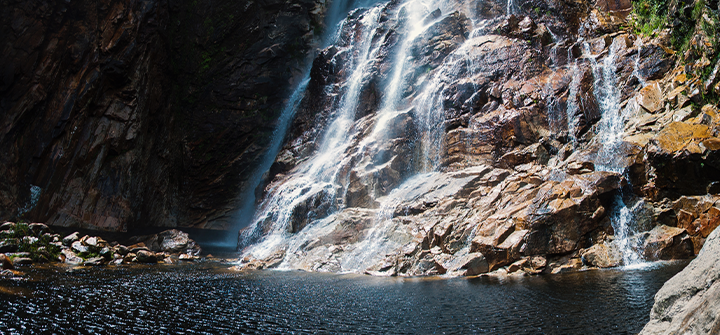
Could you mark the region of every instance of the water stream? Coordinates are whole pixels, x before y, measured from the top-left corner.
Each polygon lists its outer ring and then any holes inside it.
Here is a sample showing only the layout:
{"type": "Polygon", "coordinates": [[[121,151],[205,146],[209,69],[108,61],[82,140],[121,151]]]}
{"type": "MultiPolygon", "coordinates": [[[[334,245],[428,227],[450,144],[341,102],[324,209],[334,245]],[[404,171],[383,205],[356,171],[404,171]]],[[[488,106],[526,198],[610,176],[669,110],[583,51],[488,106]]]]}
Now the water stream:
{"type": "MultiPolygon", "coordinates": [[[[596,170],[626,174],[624,159],[625,153],[622,137],[630,108],[620,108],[620,91],[617,85],[617,80],[615,58],[621,47],[621,41],[618,37],[609,47],[601,65],[591,53],[588,42],[583,44],[583,52],[590,61],[595,79],[594,88],[596,97],[601,111],[602,117],[598,125],[596,139],[600,146],[595,162],[596,170]]],[[[632,193],[621,190],[615,194],[610,214],[611,223],[614,230],[614,243],[622,255],[622,265],[627,266],[637,266],[645,262],[641,254],[641,247],[632,236],[638,233],[636,229],[638,218],[636,214],[642,202],[634,197],[632,193]],[[629,207],[626,201],[631,201],[635,204],[629,207]]]]}
{"type": "MultiPolygon", "coordinates": [[[[303,72],[303,76],[288,99],[277,121],[277,125],[271,136],[271,141],[261,158],[260,163],[252,172],[245,185],[239,198],[242,202],[236,212],[231,216],[235,218],[234,223],[225,239],[220,242],[220,246],[233,247],[237,246],[237,236],[233,233],[249,225],[255,214],[257,200],[255,196],[256,190],[263,181],[265,173],[270,169],[278,154],[299,105],[304,97],[310,78],[311,65],[310,61],[303,72]]],[[[323,48],[335,43],[341,22],[349,12],[357,8],[367,7],[381,0],[353,0],[351,1],[331,1],[325,19],[325,29],[320,40],[320,44],[323,48]]],[[[206,245],[213,245],[218,243],[205,242],[206,245]]]]}

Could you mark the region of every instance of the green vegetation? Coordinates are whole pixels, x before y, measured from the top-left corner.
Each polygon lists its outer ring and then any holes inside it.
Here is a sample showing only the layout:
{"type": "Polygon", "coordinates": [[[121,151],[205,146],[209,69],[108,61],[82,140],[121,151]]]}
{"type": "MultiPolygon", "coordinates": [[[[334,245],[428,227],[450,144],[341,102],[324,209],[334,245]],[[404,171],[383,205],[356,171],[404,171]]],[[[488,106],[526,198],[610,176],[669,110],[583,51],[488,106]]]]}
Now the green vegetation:
{"type": "Polygon", "coordinates": [[[706,0],[697,0],[693,2],[681,0],[674,4],[665,0],[638,0],[633,2],[632,16],[629,23],[635,33],[643,36],[656,37],[663,29],[670,28],[670,39],[673,49],[683,53],[692,47],[691,42],[696,31],[701,31],[711,45],[710,54],[715,55],[718,44],[719,21],[717,10],[708,9],[706,0]]]}
{"type": "Polygon", "coordinates": [[[667,11],[668,13],[667,2],[664,0],[640,0],[633,2],[633,19],[630,23],[636,34],[647,36],[654,36],[667,25],[667,11]]]}
{"type": "MultiPolygon", "coordinates": [[[[53,244],[53,239],[58,236],[47,233],[35,233],[31,230],[29,224],[20,222],[16,224],[14,228],[0,232],[0,239],[6,240],[11,239],[15,239],[18,247],[17,252],[29,252],[31,258],[36,262],[46,262],[57,258],[61,250],[61,247],[53,244]]],[[[8,256],[12,259],[17,258],[13,255],[8,256]]]]}

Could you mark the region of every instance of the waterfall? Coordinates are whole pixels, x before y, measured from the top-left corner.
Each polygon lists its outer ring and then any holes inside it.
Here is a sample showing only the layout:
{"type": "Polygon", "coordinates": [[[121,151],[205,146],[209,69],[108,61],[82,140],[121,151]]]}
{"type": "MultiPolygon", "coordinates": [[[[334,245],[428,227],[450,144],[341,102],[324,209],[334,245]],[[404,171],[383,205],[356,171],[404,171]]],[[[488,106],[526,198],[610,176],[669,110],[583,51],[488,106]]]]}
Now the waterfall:
{"type": "Polygon", "coordinates": [[[366,209],[353,207],[351,211],[374,213],[358,241],[343,248],[316,248],[317,236],[329,236],[348,213],[345,209],[351,174],[378,171],[394,162],[380,159],[389,131],[398,118],[410,117],[419,133],[416,141],[423,152],[418,166],[404,167],[411,173],[434,171],[437,167],[441,153],[445,117],[438,107],[448,84],[455,81],[462,71],[472,71],[472,63],[463,52],[457,52],[444,59],[442,64],[430,74],[416,74],[412,63],[416,56],[411,51],[415,41],[444,16],[430,15],[437,6],[430,1],[409,0],[398,4],[394,2],[373,7],[351,15],[355,19],[343,21],[339,28],[351,37],[345,38],[347,45],[334,44],[338,52],[348,56],[344,64],[342,88],[328,120],[328,124],[313,154],[289,172],[286,178],[273,183],[249,227],[241,232],[239,244],[245,255],[260,259],[279,256],[283,260],[277,265],[279,269],[310,268],[315,271],[353,272],[362,271],[381,260],[387,252],[398,249],[412,240],[413,235],[402,230],[392,218],[399,199],[407,199],[408,190],[423,184],[430,174],[425,173],[414,176],[380,194],[371,194],[373,204],[366,209]],[[373,79],[378,67],[388,65],[387,75],[380,88],[382,98],[375,112],[358,120],[356,114],[361,104],[361,93],[366,84],[373,79]],[[306,264],[307,252],[326,252],[324,268],[306,264]],[[400,27],[389,31],[382,22],[395,22],[400,27]],[[384,50],[387,38],[398,38],[389,48],[384,50]],[[416,94],[406,95],[408,86],[418,89],[416,94]]]}
{"type": "Polygon", "coordinates": [[[352,138],[349,133],[353,123],[362,81],[378,49],[373,47],[371,36],[374,36],[381,7],[376,6],[366,12],[358,22],[361,36],[351,39],[359,41],[359,44],[352,44],[346,47],[357,54],[348,68],[353,69],[347,80],[347,88],[334,117],[321,141],[318,149],[314,156],[293,170],[294,177],[270,190],[265,201],[261,206],[252,225],[244,231],[239,246],[248,245],[262,238],[261,243],[254,244],[249,253],[258,258],[267,257],[285,242],[290,232],[288,227],[294,209],[315,196],[334,198],[336,194],[335,178],[341,165],[337,160],[349,145],[352,138]],[[266,224],[270,224],[270,231],[266,233],[266,224]]]}
{"type": "Polygon", "coordinates": [[[639,72],[639,66],[642,49],[643,44],[642,37],[638,36],[635,41],[635,43],[637,46],[637,51],[634,63],[633,74],[638,80],[640,82],[640,86],[643,87],[647,85],[647,82],[639,72]]]}
{"type": "MultiPolygon", "coordinates": [[[[595,80],[594,85],[595,95],[601,110],[602,117],[598,125],[597,135],[596,139],[600,145],[595,162],[596,170],[627,174],[623,162],[624,151],[622,137],[630,108],[622,109],[620,105],[620,91],[617,86],[615,58],[621,46],[621,39],[615,39],[611,45],[601,65],[591,53],[588,42],[583,44],[583,51],[590,60],[595,80]]],[[[643,262],[637,241],[631,238],[638,232],[633,228],[638,219],[635,214],[642,202],[637,200],[635,206],[628,207],[624,198],[624,192],[622,190],[615,195],[610,215],[611,223],[615,233],[615,244],[622,255],[624,266],[630,266],[637,265],[643,262]]],[[[628,193],[632,198],[632,192],[628,193]]]]}
{"type": "MultiPolygon", "coordinates": [[[[310,78],[311,62],[304,69],[302,78],[285,104],[277,121],[277,125],[272,134],[270,143],[260,159],[260,163],[251,173],[239,197],[242,201],[237,212],[232,215],[235,219],[231,233],[249,225],[254,216],[256,208],[256,202],[255,191],[263,181],[265,173],[269,170],[276,158],[299,105],[304,97],[310,78]]],[[[320,46],[325,47],[335,42],[341,21],[353,9],[372,5],[381,0],[355,0],[351,1],[332,1],[326,15],[325,26],[330,29],[324,31],[320,39],[320,46]]],[[[228,234],[226,239],[220,243],[224,246],[238,246],[238,241],[233,234],[228,234]]]]}

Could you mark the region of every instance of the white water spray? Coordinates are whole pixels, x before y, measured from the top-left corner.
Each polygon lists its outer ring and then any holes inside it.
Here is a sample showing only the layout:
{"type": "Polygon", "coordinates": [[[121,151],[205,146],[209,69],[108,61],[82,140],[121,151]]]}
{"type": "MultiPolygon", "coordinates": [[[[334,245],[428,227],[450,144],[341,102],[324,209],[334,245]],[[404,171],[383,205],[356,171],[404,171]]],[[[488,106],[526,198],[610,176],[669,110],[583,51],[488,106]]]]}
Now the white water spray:
{"type": "MultiPolygon", "coordinates": [[[[598,152],[595,164],[597,170],[625,174],[624,167],[622,160],[624,153],[622,146],[622,137],[629,108],[621,109],[620,104],[620,91],[617,86],[615,57],[621,47],[621,39],[615,39],[611,45],[607,54],[601,66],[591,54],[588,43],[583,44],[585,56],[589,58],[593,69],[595,79],[595,95],[601,110],[602,118],[598,125],[597,139],[602,146],[598,152]]],[[[621,190],[615,197],[612,211],[610,215],[611,221],[615,234],[614,242],[622,255],[624,266],[633,266],[643,262],[637,243],[630,237],[636,233],[632,226],[637,220],[634,214],[636,208],[630,208],[626,204],[621,190]]],[[[636,202],[636,206],[640,206],[641,202],[636,202]]]]}

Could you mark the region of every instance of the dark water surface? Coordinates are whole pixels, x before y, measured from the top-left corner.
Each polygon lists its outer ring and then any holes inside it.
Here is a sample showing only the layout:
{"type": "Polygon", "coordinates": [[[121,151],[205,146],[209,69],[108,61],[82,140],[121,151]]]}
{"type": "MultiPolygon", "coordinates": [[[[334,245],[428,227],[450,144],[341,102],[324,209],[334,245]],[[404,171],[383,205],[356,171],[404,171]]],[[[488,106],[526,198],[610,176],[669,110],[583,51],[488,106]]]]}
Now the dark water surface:
{"type": "Polygon", "coordinates": [[[298,333],[455,334],[478,333],[503,334],[636,334],[648,320],[653,297],[665,281],[683,268],[686,263],[666,263],[639,270],[607,270],[506,279],[487,278],[469,279],[421,279],[379,278],[355,275],[335,275],[292,272],[263,272],[244,274],[230,272],[220,265],[204,263],[190,265],[90,268],[26,268],[26,279],[0,279],[0,333],[117,334],[149,334],[298,333]]]}

